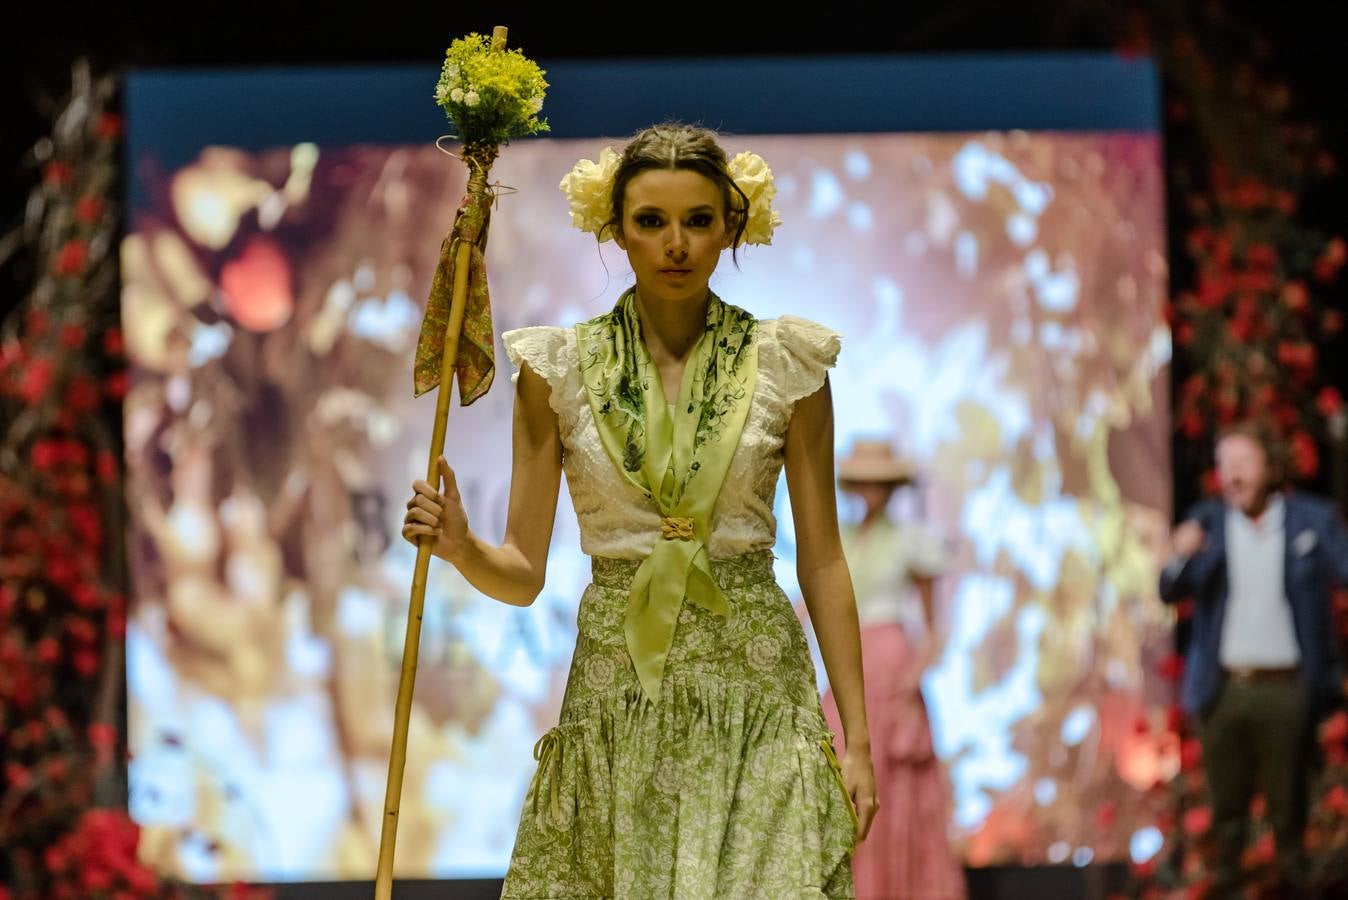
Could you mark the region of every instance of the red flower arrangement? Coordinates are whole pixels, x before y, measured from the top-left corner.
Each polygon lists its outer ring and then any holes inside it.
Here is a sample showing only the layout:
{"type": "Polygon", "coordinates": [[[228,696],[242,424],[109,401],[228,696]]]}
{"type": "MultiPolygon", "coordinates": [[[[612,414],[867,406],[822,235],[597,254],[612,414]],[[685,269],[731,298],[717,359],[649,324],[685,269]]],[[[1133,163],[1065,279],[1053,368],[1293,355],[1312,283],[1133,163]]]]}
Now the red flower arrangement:
{"type": "Polygon", "coordinates": [[[128,387],[113,279],[99,275],[115,264],[106,243],[92,238],[117,217],[119,118],[106,107],[117,95],[112,77],[92,78],[87,71],[73,80],[80,94],[56,113],[68,124],[82,113],[83,127],[60,129],[44,145],[51,149],[28,209],[41,211],[39,232],[29,236],[37,264],[28,296],[0,326],[0,420],[15,424],[0,433],[0,867],[6,877],[0,900],[136,900],[206,896],[251,900],[268,894],[245,886],[195,890],[163,879],[137,859],[140,830],[124,809],[103,799],[125,795],[125,739],[118,729],[122,669],[110,652],[125,638],[126,601],[122,554],[110,551],[109,536],[121,533],[122,472],[115,437],[120,426],[119,404],[128,387]]]}

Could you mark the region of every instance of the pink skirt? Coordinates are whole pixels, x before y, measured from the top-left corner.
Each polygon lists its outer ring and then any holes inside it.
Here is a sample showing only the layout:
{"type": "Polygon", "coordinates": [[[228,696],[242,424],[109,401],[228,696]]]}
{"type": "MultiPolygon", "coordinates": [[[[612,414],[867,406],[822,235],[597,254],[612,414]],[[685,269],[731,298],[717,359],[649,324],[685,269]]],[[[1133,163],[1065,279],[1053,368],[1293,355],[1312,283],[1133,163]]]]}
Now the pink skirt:
{"type": "MultiPolygon", "coordinates": [[[[921,664],[909,642],[901,624],[867,625],[861,633],[865,698],[880,807],[867,838],[857,849],[852,863],[857,900],[965,900],[966,890],[962,868],[953,856],[946,835],[951,813],[951,796],[945,770],[934,752],[930,725],[920,688],[921,664]]],[[[823,711],[840,744],[846,744],[832,690],[823,697],[823,711]]]]}

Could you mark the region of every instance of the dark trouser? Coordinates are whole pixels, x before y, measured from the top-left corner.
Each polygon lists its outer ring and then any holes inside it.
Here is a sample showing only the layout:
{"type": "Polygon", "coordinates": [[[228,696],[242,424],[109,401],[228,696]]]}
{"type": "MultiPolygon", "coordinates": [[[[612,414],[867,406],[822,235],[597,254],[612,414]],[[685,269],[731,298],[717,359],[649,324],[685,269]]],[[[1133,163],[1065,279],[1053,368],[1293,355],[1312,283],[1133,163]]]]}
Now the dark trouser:
{"type": "Polygon", "coordinates": [[[1244,678],[1229,676],[1213,709],[1200,721],[1200,737],[1212,804],[1212,831],[1216,847],[1216,872],[1211,898],[1238,896],[1241,883],[1241,858],[1247,839],[1249,806],[1256,787],[1263,789],[1267,816],[1274,832],[1279,876],[1292,888],[1306,883],[1302,844],[1309,799],[1307,770],[1312,758],[1312,731],[1305,690],[1297,676],[1244,678]]]}

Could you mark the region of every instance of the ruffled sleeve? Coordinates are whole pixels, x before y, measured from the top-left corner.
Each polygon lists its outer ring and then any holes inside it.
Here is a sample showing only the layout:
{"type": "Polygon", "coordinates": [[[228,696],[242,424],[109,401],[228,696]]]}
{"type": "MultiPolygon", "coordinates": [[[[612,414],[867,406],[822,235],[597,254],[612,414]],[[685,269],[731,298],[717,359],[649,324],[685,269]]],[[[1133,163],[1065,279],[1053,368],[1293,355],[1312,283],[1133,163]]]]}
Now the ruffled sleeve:
{"type": "Polygon", "coordinates": [[[834,366],[841,347],[841,334],[812,320],[790,315],[783,315],[776,320],[777,368],[775,375],[779,392],[788,405],[817,391],[823,384],[828,369],[834,366]]]}
{"type": "Polygon", "coordinates": [[[904,529],[901,539],[903,544],[909,571],[914,577],[937,577],[945,571],[947,563],[947,555],[944,542],[939,535],[927,528],[915,525],[904,529]]]}
{"type": "Polygon", "coordinates": [[[574,408],[568,401],[579,376],[574,334],[572,329],[559,326],[544,325],[524,327],[503,332],[501,338],[506,352],[517,370],[511,376],[512,383],[517,383],[522,364],[527,361],[531,369],[545,379],[550,387],[549,403],[552,408],[568,426],[574,422],[574,408]]]}

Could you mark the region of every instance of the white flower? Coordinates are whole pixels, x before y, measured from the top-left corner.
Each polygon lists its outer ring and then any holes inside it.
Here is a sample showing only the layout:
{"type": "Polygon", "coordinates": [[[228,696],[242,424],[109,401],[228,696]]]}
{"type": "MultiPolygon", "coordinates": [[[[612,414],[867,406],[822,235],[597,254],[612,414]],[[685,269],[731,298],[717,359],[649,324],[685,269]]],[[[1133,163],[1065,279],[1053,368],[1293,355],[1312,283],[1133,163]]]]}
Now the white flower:
{"type": "Polygon", "coordinates": [[[781,651],[781,647],[775,639],[765,635],[758,635],[750,640],[746,646],[746,657],[751,667],[762,672],[768,672],[774,668],[781,651]]]}
{"type": "Polygon", "coordinates": [[[456,103],[461,103],[464,99],[464,93],[461,88],[455,87],[450,93],[451,100],[456,103]]]}
{"type": "MultiPolygon", "coordinates": [[[[614,179],[621,157],[610,147],[604,147],[597,162],[582,158],[562,180],[559,187],[568,197],[573,226],[583,231],[599,234],[612,217],[612,191],[614,179]]],[[[605,231],[602,239],[607,240],[611,238],[611,232],[605,231]]]]}
{"type": "Polygon", "coordinates": [[[742,238],[742,243],[761,244],[770,244],[773,231],[781,222],[780,216],[770,205],[777,192],[771,170],[761,156],[750,152],[740,152],[729,162],[728,171],[734,181],[749,199],[748,219],[742,238]]]}
{"type": "Polygon", "coordinates": [[[457,64],[449,63],[444,70],[450,79],[457,79],[461,70],[457,64]]]}
{"type": "Polygon", "coordinates": [[[603,690],[613,684],[616,672],[616,664],[610,659],[603,656],[596,656],[589,659],[586,663],[584,675],[584,679],[587,686],[594,690],[603,690]]]}
{"type": "Polygon", "coordinates": [[[542,110],[544,99],[542,94],[534,94],[529,100],[526,105],[526,110],[528,115],[535,115],[542,110]]]}
{"type": "Polygon", "coordinates": [[[435,95],[438,102],[443,102],[448,97],[449,91],[448,86],[442,84],[437,87],[435,95]]]}
{"type": "Polygon", "coordinates": [[[479,102],[479,96],[477,92],[470,90],[463,95],[463,102],[470,107],[475,107],[479,102]]]}
{"type": "Polygon", "coordinates": [[[564,831],[571,829],[574,821],[574,809],[572,804],[562,800],[559,804],[553,815],[550,817],[553,828],[564,831]]]}
{"type": "Polygon", "coordinates": [[[757,830],[750,827],[742,822],[733,825],[727,836],[726,843],[731,850],[744,851],[750,850],[758,836],[757,830]]]}
{"type": "Polygon", "coordinates": [[[751,773],[757,778],[761,779],[767,777],[771,770],[771,761],[768,754],[760,750],[751,755],[749,759],[749,768],[751,773]]]}
{"type": "Polygon", "coordinates": [[[682,650],[681,659],[695,659],[706,652],[709,641],[708,627],[704,624],[700,625],[697,619],[693,614],[689,613],[686,619],[681,614],[679,622],[679,632],[682,636],[682,650]]]}
{"type": "Polygon", "coordinates": [[[653,774],[653,783],[656,789],[662,793],[668,795],[676,794],[679,790],[681,785],[681,775],[678,762],[671,757],[665,757],[656,764],[653,774]]]}

